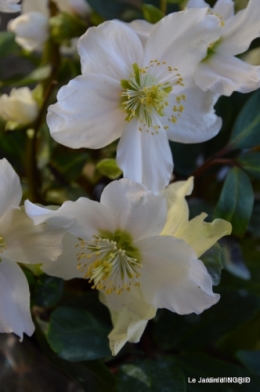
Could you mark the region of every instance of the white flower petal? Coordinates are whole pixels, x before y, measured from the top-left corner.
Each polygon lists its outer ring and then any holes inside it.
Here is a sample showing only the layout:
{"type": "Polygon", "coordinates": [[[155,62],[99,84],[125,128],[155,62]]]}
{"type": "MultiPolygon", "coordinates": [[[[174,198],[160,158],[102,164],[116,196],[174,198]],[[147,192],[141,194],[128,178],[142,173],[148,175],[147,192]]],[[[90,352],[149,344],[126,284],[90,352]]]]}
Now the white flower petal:
{"type": "Polygon", "coordinates": [[[36,264],[44,262],[54,261],[62,253],[62,247],[61,243],[65,230],[58,227],[49,227],[46,225],[35,226],[31,219],[26,214],[24,211],[17,207],[12,207],[0,218],[0,231],[6,245],[6,250],[4,250],[3,254],[6,259],[22,263],[29,263],[36,264]]]}
{"type": "Polygon", "coordinates": [[[0,217],[6,212],[9,207],[14,206],[19,206],[22,196],[22,189],[20,183],[19,177],[18,176],[10,164],[5,158],[0,161],[0,185],[1,183],[0,192],[0,217]]]}
{"type": "Polygon", "coordinates": [[[157,308],[166,308],[179,314],[188,314],[194,312],[198,314],[216,303],[219,299],[219,295],[212,292],[212,280],[203,263],[197,259],[196,255],[192,248],[184,241],[168,236],[159,236],[141,240],[135,244],[139,249],[143,257],[142,262],[143,267],[141,271],[140,281],[144,299],[153,306],[157,308]]]}
{"type": "Polygon", "coordinates": [[[116,229],[113,224],[113,219],[106,207],[99,203],[85,198],[79,198],[76,202],[68,201],[64,203],[59,209],[55,211],[35,205],[26,200],[25,205],[25,209],[27,214],[34,222],[37,225],[43,222],[47,222],[49,226],[64,227],[67,231],[76,236],[83,238],[87,240],[100,231],[108,231],[112,232],[116,229]]]}
{"type": "Polygon", "coordinates": [[[206,141],[214,137],[218,133],[221,128],[222,122],[221,118],[216,116],[214,108],[218,95],[209,91],[203,92],[200,87],[194,86],[181,92],[186,95],[186,102],[181,102],[184,108],[183,112],[179,114],[173,111],[173,107],[176,106],[176,96],[172,94],[168,96],[169,105],[165,110],[166,116],[164,125],[169,126],[167,133],[169,139],[173,141],[184,143],[197,143],[206,141]],[[172,116],[176,117],[176,123],[171,123],[172,116]]]}
{"type": "Polygon", "coordinates": [[[181,227],[174,233],[175,237],[185,240],[195,251],[198,258],[199,257],[210,248],[221,238],[226,235],[230,235],[232,231],[232,227],[230,223],[226,221],[221,219],[217,219],[210,223],[204,222],[204,221],[207,216],[208,215],[204,213],[202,213],[194,218],[181,227]]]}
{"type": "Polygon", "coordinates": [[[227,20],[224,25],[222,34],[221,43],[218,47],[216,51],[219,53],[228,55],[236,55],[245,52],[249,47],[252,41],[256,38],[260,36],[260,23],[259,25],[260,13],[259,0],[250,0],[246,8],[242,10],[232,17],[227,20]]]}
{"type": "Polygon", "coordinates": [[[59,101],[55,104],[50,106],[48,112],[47,121],[52,137],[58,142],[69,147],[74,148],[86,147],[89,148],[101,148],[119,138],[125,126],[125,113],[120,106],[120,97],[121,87],[119,82],[105,76],[97,75],[90,75],[88,76],[80,76],[70,81],[68,85],[61,88],[57,97],[59,101]]]}
{"type": "Polygon", "coordinates": [[[66,233],[63,239],[62,243],[63,247],[63,251],[56,261],[52,263],[42,263],[41,268],[47,275],[58,277],[67,280],[75,278],[83,278],[82,273],[77,269],[78,261],[76,255],[79,249],[75,247],[79,242],[78,238],[68,233],[66,233]]]}
{"type": "Polygon", "coordinates": [[[126,291],[123,292],[119,295],[113,293],[109,295],[105,295],[101,292],[99,297],[102,303],[104,303],[108,308],[110,312],[114,328],[113,329],[108,336],[110,342],[110,346],[113,356],[117,354],[125,344],[128,341],[136,344],[140,339],[149,320],[155,317],[156,309],[144,301],[139,287],[132,287],[130,292],[126,291]]]}
{"type": "Polygon", "coordinates": [[[96,27],[89,28],[85,34],[79,40],[78,48],[81,60],[82,74],[91,73],[103,75],[113,78],[117,80],[128,79],[130,74],[132,73],[132,64],[136,63],[140,64],[143,52],[142,44],[138,37],[132,29],[125,24],[119,21],[108,21],[96,27]]]}
{"type": "Polygon", "coordinates": [[[124,173],[124,177],[128,178],[136,182],[141,183],[149,189],[156,193],[160,192],[164,187],[168,185],[173,169],[172,155],[167,138],[166,132],[161,128],[158,134],[156,134],[155,130],[144,126],[136,119],[133,119],[126,127],[120,140],[117,151],[117,163],[124,173]],[[143,127],[142,133],[138,128],[143,127]],[[145,131],[149,129],[149,133],[145,131]]]}
{"type": "Polygon", "coordinates": [[[155,195],[150,192],[147,192],[146,188],[140,184],[134,183],[125,178],[121,180],[111,182],[104,190],[101,197],[101,204],[103,204],[111,214],[115,223],[115,226],[131,234],[134,241],[142,238],[159,234],[165,225],[167,209],[166,208],[166,201],[163,195],[155,195]]]}
{"type": "Polygon", "coordinates": [[[177,67],[179,72],[184,79],[184,83],[186,86],[194,71],[198,63],[206,56],[209,44],[220,38],[220,19],[214,16],[206,16],[207,8],[200,9],[192,9],[170,14],[157,23],[149,36],[145,46],[143,66],[149,65],[150,60],[158,59],[161,62],[165,61],[169,67],[177,67]]]}
{"type": "Polygon", "coordinates": [[[188,8],[202,8],[209,7],[209,4],[207,3],[203,0],[189,0],[186,6],[188,8]]]}
{"type": "Polygon", "coordinates": [[[229,18],[234,15],[234,4],[233,0],[218,0],[213,8],[214,12],[215,12],[219,15],[225,20],[229,18]]]}
{"type": "Polygon", "coordinates": [[[23,0],[22,5],[22,13],[25,14],[31,12],[38,12],[46,16],[47,17],[49,17],[49,13],[48,0],[23,0]]]}
{"type": "Polygon", "coordinates": [[[154,27],[154,24],[148,22],[144,20],[140,20],[136,19],[138,20],[133,20],[132,22],[128,23],[128,26],[132,28],[138,36],[144,47],[145,45],[149,35],[154,27]]]}
{"type": "Polygon", "coordinates": [[[11,13],[14,12],[18,12],[21,10],[21,6],[20,4],[16,4],[20,1],[18,0],[0,0],[0,12],[7,12],[11,13]]]}
{"type": "Polygon", "coordinates": [[[201,63],[196,72],[194,78],[195,81],[202,90],[210,90],[217,94],[229,96],[231,95],[233,91],[237,91],[245,93],[253,91],[260,87],[260,67],[252,66],[237,58],[227,55],[216,54],[206,62],[201,63]]]}
{"type": "Polygon", "coordinates": [[[165,189],[163,193],[166,197],[167,203],[167,218],[166,223],[161,235],[172,235],[181,227],[187,224],[189,217],[189,208],[187,203],[184,197],[192,193],[194,181],[192,176],[186,181],[181,181],[175,182],[171,184],[165,189]]]}
{"type": "Polygon", "coordinates": [[[23,336],[23,332],[30,336],[34,333],[34,326],[31,318],[30,309],[30,296],[28,284],[23,272],[15,263],[6,260],[2,258],[0,265],[0,299],[1,297],[0,306],[0,332],[8,333],[13,332],[18,335],[22,340],[23,336]]]}

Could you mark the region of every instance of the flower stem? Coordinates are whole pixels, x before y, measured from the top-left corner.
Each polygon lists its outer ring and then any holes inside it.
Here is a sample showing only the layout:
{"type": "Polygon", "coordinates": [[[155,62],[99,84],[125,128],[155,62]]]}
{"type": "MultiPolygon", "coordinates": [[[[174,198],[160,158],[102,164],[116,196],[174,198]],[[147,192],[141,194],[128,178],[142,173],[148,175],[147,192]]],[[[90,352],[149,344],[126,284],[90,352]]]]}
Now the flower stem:
{"type": "Polygon", "coordinates": [[[220,159],[230,151],[227,147],[224,148],[215,154],[211,157],[206,160],[203,165],[193,172],[192,174],[195,178],[200,176],[202,174],[210,167],[215,164],[221,164],[219,163],[226,164],[231,164],[232,159],[220,159]]]}
{"type": "Polygon", "coordinates": [[[165,14],[163,15],[166,15],[167,7],[167,0],[160,0],[160,7],[161,11],[165,14]]]}

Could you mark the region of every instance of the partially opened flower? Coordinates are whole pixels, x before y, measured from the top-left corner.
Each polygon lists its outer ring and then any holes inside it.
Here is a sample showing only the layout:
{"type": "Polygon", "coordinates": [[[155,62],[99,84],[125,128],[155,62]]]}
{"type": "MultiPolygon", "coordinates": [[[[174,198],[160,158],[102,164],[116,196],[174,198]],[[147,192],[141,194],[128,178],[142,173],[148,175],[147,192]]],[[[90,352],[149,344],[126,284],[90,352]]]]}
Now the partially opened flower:
{"type": "Polygon", "coordinates": [[[39,107],[36,101],[33,97],[32,91],[27,87],[24,87],[16,89],[12,89],[9,95],[5,94],[0,96],[0,115],[4,120],[20,125],[26,125],[31,123],[35,120],[37,116],[39,111],[39,107]]]}
{"type": "MultiPolygon", "coordinates": [[[[25,205],[27,214],[32,218],[36,225],[52,220],[52,224],[60,218],[75,219],[75,223],[69,229],[63,240],[64,252],[55,263],[42,265],[43,270],[49,274],[67,279],[80,276],[92,282],[92,287],[100,291],[102,300],[110,310],[114,327],[109,336],[111,350],[115,355],[127,341],[138,342],[149,319],[154,318],[157,308],[166,308],[179,314],[200,313],[217,302],[220,295],[212,293],[212,280],[204,265],[197,257],[196,252],[186,239],[190,230],[184,230],[185,241],[180,234],[177,239],[168,227],[166,198],[162,194],[156,195],[146,191],[145,187],[126,179],[111,182],[103,191],[100,203],[83,198],[75,202],[65,202],[59,210],[53,211],[34,205],[27,201],[25,205]]],[[[230,233],[230,223],[218,219],[218,223],[207,224],[207,230],[201,231],[201,222],[193,229],[201,232],[200,244],[204,242],[203,251],[209,248],[222,236],[230,233]],[[206,232],[207,239],[204,238],[206,232]]],[[[170,219],[175,224],[178,220],[188,224],[187,207],[184,198],[187,188],[191,189],[191,182],[177,184],[176,198],[181,200],[178,205],[179,209],[176,213],[175,219],[172,218],[173,211],[170,207],[170,219]]],[[[173,193],[171,188],[169,201],[173,193]]],[[[201,250],[201,244],[197,247],[201,250]]]]}
{"type": "Polygon", "coordinates": [[[41,225],[35,226],[31,220],[19,206],[22,195],[22,191],[19,179],[9,163],[4,158],[0,162],[0,272],[0,332],[13,332],[22,338],[24,333],[30,336],[34,330],[30,312],[30,296],[28,283],[23,272],[17,263],[32,264],[36,264],[42,262],[50,262],[55,260],[61,252],[61,242],[63,234],[62,228],[58,229],[47,225],[41,225]]]}
{"type": "MultiPolygon", "coordinates": [[[[231,0],[218,0],[213,8],[208,13],[217,15],[221,19],[222,30],[220,38],[210,44],[207,56],[203,60],[200,64],[195,74],[195,81],[200,88],[205,91],[209,89],[219,94],[230,95],[234,91],[245,93],[252,91],[260,87],[260,66],[252,66],[234,56],[246,51],[254,39],[260,36],[260,23],[259,25],[260,13],[259,0],[250,0],[246,8],[234,15],[234,2],[231,0]]],[[[203,8],[209,5],[203,0],[188,0],[187,8],[203,8]]]]}
{"type": "Polygon", "coordinates": [[[8,13],[15,12],[19,12],[21,9],[21,5],[16,3],[19,3],[20,0],[0,0],[0,12],[10,12],[8,13]]]}
{"type": "Polygon", "coordinates": [[[52,136],[57,142],[73,148],[87,147],[92,148],[101,148],[121,137],[117,151],[117,162],[127,178],[142,184],[157,193],[168,184],[173,170],[173,164],[168,139],[185,143],[194,143],[208,140],[217,134],[222,122],[216,116],[213,108],[216,98],[211,92],[204,93],[193,83],[193,73],[197,65],[206,54],[208,45],[219,37],[219,18],[212,16],[206,16],[207,9],[193,9],[169,15],[159,22],[152,31],[144,47],[137,35],[131,28],[118,21],[110,21],[89,29],[79,40],[79,52],[81,59],[82,75],[74,79],[59,91],[57,103],[50,106],[47,120],[52,136]]]}

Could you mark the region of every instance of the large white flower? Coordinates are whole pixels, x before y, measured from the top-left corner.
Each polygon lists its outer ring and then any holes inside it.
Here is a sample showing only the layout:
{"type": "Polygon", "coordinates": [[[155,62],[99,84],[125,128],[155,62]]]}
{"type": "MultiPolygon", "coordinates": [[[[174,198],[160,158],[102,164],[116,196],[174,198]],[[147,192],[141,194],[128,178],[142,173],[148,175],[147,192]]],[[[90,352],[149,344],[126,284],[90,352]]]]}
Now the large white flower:
{"type": "MultiPolygon", "coordinates": [[[[35,226],[30,219],[19,205],[22,195],[22,190],[18,176],[6,160],[2,159],[0,162],[0,268],[0,332],[13,332],[22,338],[24,333],[31,335],[34,330],[30,312],[30,296],[28,284],[24,274],[17,263],[27,263],[34,264],[44,262],[50,262],[55,260],[61,252],[61,242],[63,234],[62,229],[58,229],[49,225],[41,225],[35,226]]],[[[66,226],[66,222],[63,221],[63,226],[66,226]]]]}
{"type": "Polygon", "coordinates": [[[18,124],[25,125],[32,123],[36,118],[38,114],[39,110],[38,104],[33,97],[31,90],[27,87],[23,87],[15,90],[15,88],[11,90],[10,95],[4,94],[0,97],[0,115],[4,120],[18,124]]]}
{"type": "Polygon", "coordinates": [[[206,16],[207,9],[193,9],[169,15],[159,22],[150,35],[144,47],[137,35],[131,28],[118,21],[110,21],[89,29],[79,40],[79,52],[81,59],[82,75],[74,79],[66,86],[62,87],[58,94],[58,102],[50,106],[47,121],[53,138],[60,143],[73,148],[87,147],[92,148],[101,148],[121,137],[117,152],[117,161],[127,178],[144,185],[156,193],[168,184],[172,173],[173,165],[168,139],[185,143],[195,143],[210,139],[220,130],[221,120],[217,118],[214,111],[215,95],[210,92],[204,93],[194,84],[192,76],[197,64],[206,55],[208,44],[219,38],[219,18],[212,16],[206,16]]]}
{"type": "MultiPolygon", "coordinates": [[[[219,94],[230,95],[234,91],[245,93],[252,91],[260,87],[260,67],[250,65],[234,56],[244,52],[249,48],[251,41],[260,36],[260,23],[259,25],[260,13],[259,0],[250,0],[246,8],[234,15],[234,4],[232,0],[218,0],[213,8],[209,10],[209,13],[217,15],[220,19],[222,24],[222,28],[221,37],[210,45],[207,57],[201,62],[195,74],[195,81],[200,88],[205,91],[209,89],[219,94]]],[[[203,0],[188,0],[187,8],[203,8],[209,5],[203,0]]]]}
{"type": "Polygon", "coordinates": [[[16,4],[21,0],[0,0],[0,12],[19,12],[21,8],[21,6],[20,4],[16,4]]]}
{"type": "Polygon", "coordinates": [[[36,225],[52,220],[52,223],[63,218],[74,219],[75,223],[70,227],[64,238],[64,252],[55,263],[42,265],[43,270],[49,274],[67,279],[80,276],[91,281],[94,287],[100,291],[102,300],[108,307],[111,313],[114,328],[109,336],[112,353],[116,354],[127,341],[138,342],[148,321],[154,317],[157,308],[166,308],[179,314],[200,313],[217,302],[220,295],[212,293],[212,281],[204,265],[197,257],[210,247],[222,236],[231,232],[231,225],[227,222],[218,219],[212,223],[202,223],[204,216],[194,223],[194,219],[188,225],[187,206],[184,196],[192,190],[192,180],[176,184],[168,189],[165,195],[156,195],[146,191],[145,187],[126,179],[111,182],[103,191],[100,203],[83,198],[75,202],[65,202],[59,210],[51,211],[26,201],[25,206],[27,214],[31,217],[36,225]],[[169,211],[167,218],[167,202],[169,211]]]}

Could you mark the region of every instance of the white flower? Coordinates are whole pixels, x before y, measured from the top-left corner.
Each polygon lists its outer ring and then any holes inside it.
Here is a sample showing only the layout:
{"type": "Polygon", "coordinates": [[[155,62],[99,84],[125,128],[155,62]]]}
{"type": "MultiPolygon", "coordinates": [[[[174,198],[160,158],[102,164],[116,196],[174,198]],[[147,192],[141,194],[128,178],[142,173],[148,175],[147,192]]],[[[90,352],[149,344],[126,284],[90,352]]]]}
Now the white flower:
{"type": "Polygon", "coordinates": [[[54,0],[59,10],[63,12],[71,13],[75,13],[79,15],[80,16],[85,16],[89,14],[90,12],[90,7],[86,1],[84,0],[54,0]]]}
{"type": "Polygon", "coordinates": [[[217,302],[220,295],[212,293],[212,281],[204,265],[197,257],[196,252],[200,254],[209,248],[221,237],[231,231],[229,223],[221,220],[202,224],[200,218],[195,228],[193,219],[188,226],[187,206],[184,196],[191,191],[192,181],[177,183],[166,191],[167,197],[151,194],[142,185],[123,179],[111,183],[103,190],[100,203],[83,198],[75,202],[65,202],[58,211],[50,211],[26,201],[25,206],[27,214],[31,217],[36,225],[52,220],[54,226],[55,220],[68,218],[75,221],[63,239],[64,252],[55,263],[43,265],[43,270],[49,274],[67,279],[81,276],[91,281],[101,294],[101,299],[108,307],[111,313],[114,328],[109,336],[112,353],[116,354],[127,341],[135,342],[139,341],[148,320],[154,317],[157,308],[166,308],[179,314],[200,313],[217,302]],[[178,238],[175,237],[176,225],[178,221],[178,238]],[[170,208],[168,217],[166,198],[170,208]],[[194,241],[191,237],[196,229],[194,241]]]}
{"type": "Polygon", "coordinates": [[[34,99],[31,90],[27,87],[24,87],[16,89],[15,88],[11,90],[10,95],[4,94],[0,97],[0,115],[4,120],[19,124],[20,125],[26,125],[32,123],[36,118],[39,112],[39,108],[37,103],[34,99]]]}
{"type": "Polygon", "coordinates": [[[16,4],[21,0],[0,0],[0,12],[19,12],[21,8],[21,6],[20,4],[16,4]]]}
{"type": "MultiPolygon", "coordinates": [[[[251,41],[260,36],[260,23],[259,25],[260,13],[259,0],[250,0],[246,8],[234,15],[234,4],[232,0],[218,0],[213,8],[209,10],[209,14],[215,14],[220,18],[222,25],[221,37],[217,40],[212,42],[209,48],[208,55],[200,64],[195,75],[195,82],[203,91],[210,90],[222,95],[223,94],[229,96],[234,91],[245,93],[252,91],[260,87],[260,66],[252,66],[234,56],[246,51],[249,48],[251,41]]],[[[189,0],[187,7],[190,8],[194,7],[198,8],[208,6],[204,0],[189,0]]]]}
{"type": "Polygon", "coordinates": [[[49,17],[48,0],[24,0],[22,6],[22,15],[10,21],[8,25],[8,29],[13,32],[16,36],[16,42],[23,48],[29,51],[38,50],[42,50],[44,44],[49,36],[49,17]]]}
{"type": "Polygon", "coordinates": [[[206,15],[207,9],[178,12],[167,16],[156,25],[143,48],[140,40],[133,30],[119,21],[111,21],[90,29],[79,39],[79,52],[81,59],[82,75],[74,79],[66,86],[62,87],[58,94],[58,103],[50,106],[47,121],[53,138],[58,142],[73,148],[87,147],[92,148],[101,148],[121,137],[117,152],[117,162],[127,178],[142,184],[157,193],[168,184],[172,173],[173,165],[168,139],[186,143],[194,143],[208,140],[218,133],[222,121],[216,117],[213,107],[216,98],[211,92],[203,93],[193,82],[192,74],[198,63],[206,55],[208,44],[218,38],[218,18],[206,15]]]}
{"type": "Polygon", "coordinates": [[[31,220],[19,206],[22,195],[22,191],[19,179],[9,163],[4,158],[0,162],[0,272],[0,332],[13,332],[22,338],[24,333],[31,335],[34,330],[30,312],[30,296],[28,284],[24,274],[16,262],[35,264],[43,262],[49,262],[55,260],[61,252],[61,241],[63,234],[62,229],[53,228],[49,225],[41,225],[35,226],[31,220]]]}

